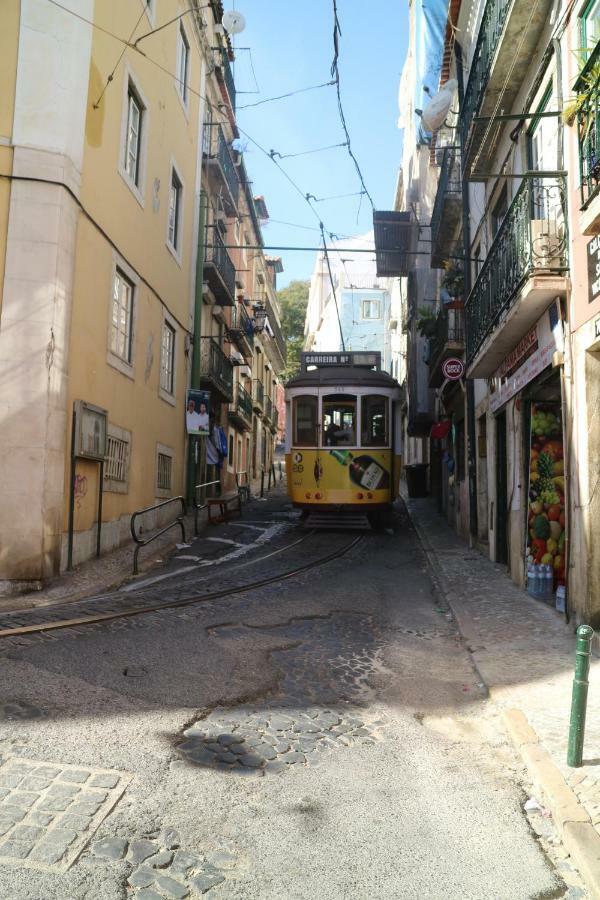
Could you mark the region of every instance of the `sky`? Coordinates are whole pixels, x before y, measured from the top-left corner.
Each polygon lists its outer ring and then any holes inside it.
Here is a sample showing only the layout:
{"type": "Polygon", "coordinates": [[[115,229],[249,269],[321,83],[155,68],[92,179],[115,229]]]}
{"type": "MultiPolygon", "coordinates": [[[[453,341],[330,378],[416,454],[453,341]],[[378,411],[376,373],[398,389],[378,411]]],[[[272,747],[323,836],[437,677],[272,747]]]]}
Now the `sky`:
{"type": "MultiPolygon", "coordinates": [[[[265,196],[270,218],[263,230],[265,244],[317,247],[320,241],[319,222],[302,196],[308,192],[319,199],[359,192],[362,188],[352,161],[345,147],[278,161],[302,192],[298,193],[267,155],[270,150],[290,154],[342,143],[345,139],[338,112],[335,87],[327,87],[242,110],[246,104],[329,81],[333,52],[333,0],[235,0],[235,4],[225,1],[225,8],[240,11],[246,19],[246,30],[235,36],[236,58],[234,69],[237,94],[237,116],[240,127],[268,153],[263,153],[243,134],[245,162],[255,195],[265,196]],[[305,227],[292,227],[281,222],[305,227]]],[[[336,0],[341,31],[338,62],[342,101],[351,143],[376,208],[392,209],[400,157],[402,133],[398,129],[398,85],[407,47],[408,3],[404,0],[336,0]]],[[[314,204],[328,232],[346,236],[364,233],[372,228],[372,212],[368,197],[352,196],[314,204]]],[[[291,280],[311,278],[315,252],[268,251],[282,257],[284,272],[278,276],[278,287],[285,287],[291,280]]]]}

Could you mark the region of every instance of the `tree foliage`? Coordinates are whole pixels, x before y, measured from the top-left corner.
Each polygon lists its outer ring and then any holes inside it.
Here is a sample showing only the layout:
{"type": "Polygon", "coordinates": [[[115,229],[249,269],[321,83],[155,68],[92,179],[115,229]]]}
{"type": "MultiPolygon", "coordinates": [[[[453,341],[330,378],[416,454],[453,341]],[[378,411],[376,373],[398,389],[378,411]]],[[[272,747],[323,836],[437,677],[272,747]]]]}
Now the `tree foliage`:
{"type": "Polygon", "coordinates": [[[284,380],[291,378],[300,370],[300,354],[302,350],[304,339],[304,327],[309,294],[310,281],[295,280],[290,282],[289,286],[277,292],[280,306],[282,331],[286,342],[287,352],[287,367],[283,374],[284,380]]]}

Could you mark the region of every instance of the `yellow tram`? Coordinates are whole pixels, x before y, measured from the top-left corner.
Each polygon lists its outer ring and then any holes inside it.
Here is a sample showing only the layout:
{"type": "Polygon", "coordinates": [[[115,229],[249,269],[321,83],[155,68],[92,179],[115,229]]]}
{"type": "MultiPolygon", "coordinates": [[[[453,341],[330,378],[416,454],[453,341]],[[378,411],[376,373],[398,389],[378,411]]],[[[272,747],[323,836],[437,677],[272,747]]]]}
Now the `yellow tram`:
{"type": "Polygon", "coordinates": [[[295,507],[313,512],[334,514],[339,518],[340,513],[366,516],[373,526],[381,525],[389,514],[392,502],[397,497],[401,465],[400,387],[394,378],[381,370],[380,352],[301,353],[301,373],[286,384],[286,465],[288,493],[295,507]]]}

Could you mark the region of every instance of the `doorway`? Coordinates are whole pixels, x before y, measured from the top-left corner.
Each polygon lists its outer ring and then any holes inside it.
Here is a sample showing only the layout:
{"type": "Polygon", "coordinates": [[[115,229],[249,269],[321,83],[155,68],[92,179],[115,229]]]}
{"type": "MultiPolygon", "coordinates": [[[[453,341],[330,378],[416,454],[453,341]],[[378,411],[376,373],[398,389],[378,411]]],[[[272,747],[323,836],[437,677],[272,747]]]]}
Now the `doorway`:
{"type": "Polygon", "coordinates": [[[508,501],[507,480],[506,413],[502,412],[496,418],[496,520],[495,524],[496,538],[496,552],[495,557],[497,563],[508,564],[507,519],[507,505],[508,501]]]}

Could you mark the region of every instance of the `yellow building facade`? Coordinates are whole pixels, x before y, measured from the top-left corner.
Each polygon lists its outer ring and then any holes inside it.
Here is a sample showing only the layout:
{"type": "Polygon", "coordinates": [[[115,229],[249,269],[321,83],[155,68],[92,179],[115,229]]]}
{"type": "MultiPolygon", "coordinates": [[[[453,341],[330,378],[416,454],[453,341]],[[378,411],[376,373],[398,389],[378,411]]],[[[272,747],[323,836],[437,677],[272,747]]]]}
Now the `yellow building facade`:
{"type": "MultiPolygon", "coordinates": [[[[0,580],[0,593],[40,584],[66,567],[69,556],[69,528],[72,524],[72,561],[75,565],[95,553],[98,534],[97,511],[103,455],[102,553],[126,541],[132,512],[186,492],[188,441],[185,426],[185,398],[190,382],[194,341],[212,334],[229,367],[229,317],[211,291],[212,213],[220,189],[209,174],[211,147],[206,145],[207,125],[217,115],[228,123],[226,139],[236,178],[239,163],[230,147],[235,135],[234,103],[227,109],[222,81],[230,49],[221,23],[221,3],[184,5],[174,0],[125,5],[116,0],[67,0],[59,7],[42,0],[6,0],[0,13],[0,69],[8,100],[0,109],[0,580]],[[95,458],[72,458],[72,437],[88,421],[98,429],[100,452],[95,458]]],[[[229,206],[228,245],[244,241],[236,204],[229,206]]],[[[216,419],[228,427],[229,397],[213,394],[216,419]]]]}

